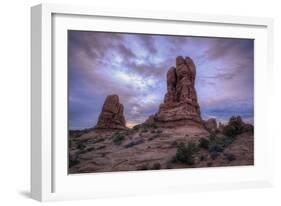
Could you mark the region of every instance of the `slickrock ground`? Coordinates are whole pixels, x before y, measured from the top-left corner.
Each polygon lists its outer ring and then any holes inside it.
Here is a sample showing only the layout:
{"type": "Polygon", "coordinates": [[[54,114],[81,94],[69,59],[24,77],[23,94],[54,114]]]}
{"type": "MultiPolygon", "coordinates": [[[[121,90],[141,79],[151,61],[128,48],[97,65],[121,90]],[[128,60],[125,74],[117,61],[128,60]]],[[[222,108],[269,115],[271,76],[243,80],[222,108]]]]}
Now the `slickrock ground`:
{"type": "Polygon", "coordinates": [[[141,125],[134,129],[123,131],[110,130],[105,131],[94,129],[87,131],[83,134],[77,135],[72,134],[69,139],[69,174],[80,173],[137,170],[160,169],[199,167],[229,166],[242,165],[253,165],[254,161],[253,156],[253,131],[244,131],[233,138],[227,137],[221,133],[211,134],[204,129],[196,126],[172,128],[159,128],[154,125],[141,125]],[[187,144],[190,142],[195,142],[198,151],[193,154],[194,163],[190,164],[175,160],[181,143],[187,144]],[[201,137],[211,142],[207,148],[200,146],[201,137]]]}

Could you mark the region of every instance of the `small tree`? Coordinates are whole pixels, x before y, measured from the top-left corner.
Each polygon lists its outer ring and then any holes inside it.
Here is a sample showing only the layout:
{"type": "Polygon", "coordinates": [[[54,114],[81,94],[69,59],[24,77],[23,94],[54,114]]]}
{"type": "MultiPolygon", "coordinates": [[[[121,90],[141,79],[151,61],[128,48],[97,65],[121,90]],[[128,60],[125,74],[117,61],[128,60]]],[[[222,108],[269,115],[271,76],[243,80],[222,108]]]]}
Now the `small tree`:
{"type": "Polygon", "coordinates": [[[204,149],[208,149],[209,148],[210,142],[209,140],[204,138],[200,138],[199,143],[199,147],[203,148],[204,149]]]}
{"type": "Polygon", "coordinates": [[[194,155],[198,152],[198,148],[194,142],[190,142],[187,144],[181,143],[178,145],[177,152],[175,157],[175,161],[178,162],[185,163],[191,165],[195,164],[194,163],[194,155]]]}

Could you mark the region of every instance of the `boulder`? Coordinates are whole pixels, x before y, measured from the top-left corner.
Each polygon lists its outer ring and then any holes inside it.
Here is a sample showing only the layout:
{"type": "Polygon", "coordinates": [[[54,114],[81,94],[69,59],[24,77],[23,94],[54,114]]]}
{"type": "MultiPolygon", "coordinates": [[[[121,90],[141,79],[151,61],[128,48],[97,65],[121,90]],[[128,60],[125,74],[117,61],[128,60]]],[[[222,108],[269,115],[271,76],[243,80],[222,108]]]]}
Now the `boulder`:
{"type": "Polygon", "coordinates": [[[126,124],[123,112],[124,112],[124,108],[123,105],[119,103],[119,99],[118,95],[111,95],[107,96],[103,105],[101,113],[100,113],[98,121],[95,127],[97,129],[127,129],[125,125],[126,124]]]}

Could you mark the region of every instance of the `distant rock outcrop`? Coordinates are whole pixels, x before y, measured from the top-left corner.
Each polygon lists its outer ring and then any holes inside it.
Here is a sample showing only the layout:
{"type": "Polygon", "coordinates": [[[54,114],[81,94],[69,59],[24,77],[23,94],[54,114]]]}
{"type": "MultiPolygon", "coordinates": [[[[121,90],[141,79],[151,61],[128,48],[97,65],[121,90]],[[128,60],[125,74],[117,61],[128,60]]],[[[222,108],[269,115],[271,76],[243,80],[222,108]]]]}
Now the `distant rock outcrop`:
{"type": "Polygon", "coordinates": [[[119,103],[119,99],[118,95],[110,95],[108,96],[107,96],[103,105],[103,107],[98,120],[97,124],[95,128],[100,129],[126,129],[125,123],[126,124],[123,112],[124,108],[122,104],[119,103]]]}
{"type": "Polygon", "coordinates": [[[223,123],[219,122],[218,127],[218,131],[222,133],[225,126],[223,123]]]}
{"type": "Polygon", "coordinates": [[[190,57],[186,57],[178,56],[176,59],[176,68],[172,67],[168,70],[167,75],[167,92],[165,95],[164,102],[160,105],[158,113],[154,117],[155,121],[158,122],[163,123],[174,126],[174,123],[177,122],[176,124],[186,124],[187,122],[194,123],[201,125],[201,121],[200,108],[197,100],[197,96],[195,88],[196,67],[193,61],[190,57]]]}
{"type": "Polygon", "coordinates": [[[254,128],[253,125],[245,123],[242,119],[241,116],[232,116],[229,120],[228,125],[226,126],[234,128],[241,133],[244,132],[253,132],[254,128]]]}
{"type": "Polygon", "coordinates": [[[217,123],[217,122],[215,118],[211,118],[209,119],[205,121],[204,120],[204,125],[206,129],[210,132],[216,132],[217,128],[218,130],[217,123]]]}

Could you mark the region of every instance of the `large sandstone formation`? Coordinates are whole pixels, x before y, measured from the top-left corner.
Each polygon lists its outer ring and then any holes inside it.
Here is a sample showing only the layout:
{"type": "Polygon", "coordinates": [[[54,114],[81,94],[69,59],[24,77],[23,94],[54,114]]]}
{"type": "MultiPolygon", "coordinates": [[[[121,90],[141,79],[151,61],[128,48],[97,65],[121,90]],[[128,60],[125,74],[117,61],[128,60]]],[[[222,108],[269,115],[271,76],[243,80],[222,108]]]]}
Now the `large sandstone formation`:
{"type": "Polygon", "coordinates": [[[175,121],[179,124],[193,123],[201,125],[202,121],[200,113],[200,108],[197,100],[197,96],[195,88],[196,67],[193,61],[190,57],[186,57],[178,56],[176,59],[176,68],[172,67],[168,70],[167,75],[167,93],[165,94],[164,103],[161,104],[158,113],[154,117],[155,121],[158,122],[167,124],[172,123],[174,125],[175,121]]]}
{"type": "Polygon", "coordinates": [[[122,104],[119,103],[119,99],[118,95],[110,95],[108,96],[107,96],[105,101],[103,105],[102,111],[99,116],[99,118],[97,124],[95,128],[100,129],[126,129],[125,123],[125,119],[123,113],[124,108],[122,104]]]}

